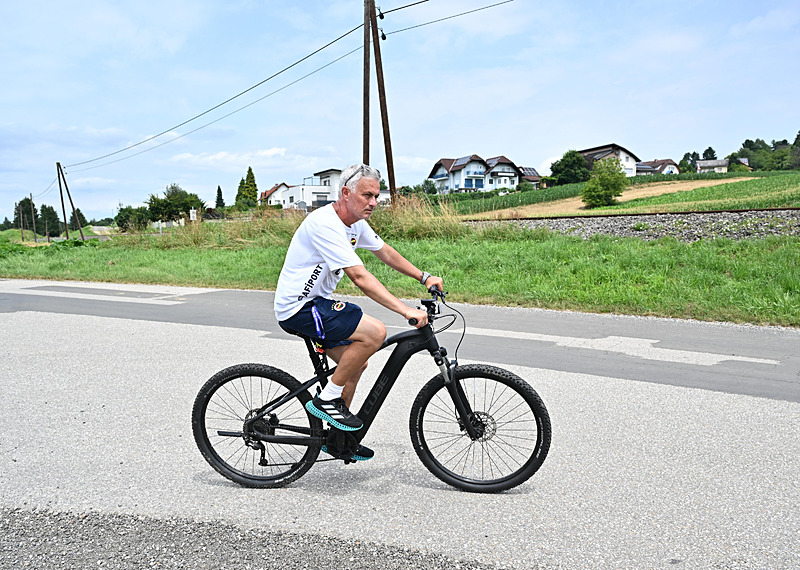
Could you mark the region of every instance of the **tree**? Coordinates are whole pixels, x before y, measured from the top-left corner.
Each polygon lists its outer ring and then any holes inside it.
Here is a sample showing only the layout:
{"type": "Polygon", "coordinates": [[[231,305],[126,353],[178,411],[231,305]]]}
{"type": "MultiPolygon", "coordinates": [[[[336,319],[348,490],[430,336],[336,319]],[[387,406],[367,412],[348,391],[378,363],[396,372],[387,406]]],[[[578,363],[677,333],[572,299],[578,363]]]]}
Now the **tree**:
{"type": "Polygon", "coordinates": [[[184,216],[188,216],[191,209],[200,210],[204,208],[204,204],[196,194],[187,192],[176,183],[172,183],[166,187],[163,198],[156,195],[150,195],[147,202],[148,204],[149,216],[152,221],[172,221],[177,220],[184,216]]]}
{"type": "Polygon", "coordinates": [[[253,207],[257,205],[258,201],[258,190],[252,167],[248,167],[246,177],[241,180],[239,186],[237,193],[235,204],[240,207],[253,207]]]}
{"type": "Polygon", "coordinates": [[[0,231],[8,230],[13,228],[13,224],[6,216],[2,224],[0,224],[0,231]]]}
{"type": "Polygon", "coordinates": [[[430,179],[427,179],[422,182],[421,187],[424,193],[431,195],[434,195],[438,193],[437,187],[434,181],[430,179]]]}
{"type": "Polygon", "coordinates": [[[798,133],[793,143],[793,146],[797,148],[800,148],[800,131],[798,131],[798,133]]]}
{"type": "Polygon", "coordinates": [[[149,213],[148,208],[142,206],[137,208],[130,206],[123,207],[120,203],[120,208],[114,220],[121,231],[127,231],[140,230],[146,228],[149,217],[149,213]]]}
{"type": "Polygon", "coordinates": [[[681,162],[682,164],[684,161],[689,164],[689,168],[685,170],[679,164],[679,168],[682,172],[686,172],[690,171],[695,172],[697,168],[697,162],[700,158],[700,155],[695,151],[685,153],[681,162]]]}
{"type": "MultiPolygon", "coordinates": [[[[20,227],[20,220],[24,229],[33,231],[34,223],[40,224],[39,214],[37,209],[31,199],[26,197],[21,200],[15,207],[13,225],[13,227],[18,228],[20,227]]],[[[37,230],[41,229],[37,225],[37,230]]]]}
{"type": "Polygon", "coordinates": [[[222,194],[221,186],[218,185],[216,197],[215,207],[217,210],[221,210],[225,207],[225,203],[222,194]]]}
{"type": "Polygon", "coordinates": [[[716,154],[714,150],[710,145],[703,153],[703,160],[716,160],[717,158],[716,154]]]}
{"type": "Polygon", "coordinates": [[[51,237],[56,237],[61,235],[62,231],[62,224],[54,207],[43,204],[41,208],[41,231],[43,235],[47,235],[51,237]]]}
{"type": "Polygon", "coordinates": [[[596,161],[592,169],[590,180],[584,185],[581,191],[582,200],[588,208],[615,204],[615,197],[622,195],[623,190],[627,187],[628,181],[619,159],[613,158],[596,161]]]}
{"type": "Polygon", "coordinates": [[[584,156],[575,150],[569,150],[558,160],[551,164],[551,171],[552,177],[556,180],[556,184],[560,185],[579,182],[583,182],[589,180],[590,176],[589,166],[584,156]]]}
{"type": "Polygon", "coordinates": [[[74,230],[85,227],[88,223],[86,219],[78,207],[70,216],[69,221],[69,229],[74,230]],[[77,220],[75,219],[77,214],[77,220]]]}

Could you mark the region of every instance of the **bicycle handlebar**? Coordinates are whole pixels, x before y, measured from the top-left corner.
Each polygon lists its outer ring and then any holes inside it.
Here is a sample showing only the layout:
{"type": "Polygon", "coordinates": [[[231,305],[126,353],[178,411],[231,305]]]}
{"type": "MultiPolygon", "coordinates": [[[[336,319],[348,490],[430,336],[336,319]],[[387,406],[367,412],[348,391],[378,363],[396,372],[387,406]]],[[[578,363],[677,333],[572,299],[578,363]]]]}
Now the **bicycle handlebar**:
{"type": "MultiPolygon", "coordinates": [[[[432,286],[427,290],[432,296],[432,300],[437,300],[437,298],[444,302],[447,292],[440,291],[436,286],[432,286]]],[[[415,327],[418,322],[417,318],[413,318],[408,320],[408,324],[415,327]]],[[[429,307],[429,309],[429,322],[434,317],[429,307]]],[[[430,303],[430,301],[427,302],[430,303]]]]}

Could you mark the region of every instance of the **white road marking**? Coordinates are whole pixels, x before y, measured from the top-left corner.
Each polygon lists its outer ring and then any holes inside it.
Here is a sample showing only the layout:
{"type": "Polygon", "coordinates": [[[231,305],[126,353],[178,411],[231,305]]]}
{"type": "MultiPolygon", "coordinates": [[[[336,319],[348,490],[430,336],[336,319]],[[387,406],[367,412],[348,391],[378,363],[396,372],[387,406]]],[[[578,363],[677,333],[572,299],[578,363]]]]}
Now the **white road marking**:
{"type": "Polygon", "coordinates": [[[32,296],[66,298],[97,301],[144,304],[155,305],[173,305],[182,304],[184,301],[177,300],[173,301],[155,298],[144,298],[90,294],[67,292],[26,290],[22,289],[23,290],[13,291],[14,294],[28,295],[32,296]]]}
{"type": "Polygon", "coordinates": [[[184,297],[194,294],[211,292],[217,289],[206,289],[163,286],[149,286],[125,284],[120,284],[69,282],[51,282],[20,280],[0,280],[0,293],[99,301],[143,304],[167,306],[181,304],[186,301],[184,297]],[[153,295],[152,297],[144,297],[128,296],[129,293],[143,293],[153,295]],[[112,294],[106,294],[92,291],[100,288],[112,294]],[[51,290],[58,287],[62,287],[71,291],[51,290]],[[87,292],[76,292],[75,289],[86,289],[87,292]]]}
{"type": "MultiPolygon", "coordinates": [[[[735,361],[759,364],[780,365],[780,361],[742,356],[661,348],[653,347],[659,340],[630,337],[611,336],[596,339],[590,338],[572,337],[478,328],[470,327],[467,331],[467,335],[475,335],[553,343],[559,346],[617,353],[649,360],[704,366],[714,366],[726,361],[735,361]]],[[[408,329],[405,327],[390,327],[395,328],[408,329]]],[[[447,331],[454,333],[458,331],[447,331]]]]}

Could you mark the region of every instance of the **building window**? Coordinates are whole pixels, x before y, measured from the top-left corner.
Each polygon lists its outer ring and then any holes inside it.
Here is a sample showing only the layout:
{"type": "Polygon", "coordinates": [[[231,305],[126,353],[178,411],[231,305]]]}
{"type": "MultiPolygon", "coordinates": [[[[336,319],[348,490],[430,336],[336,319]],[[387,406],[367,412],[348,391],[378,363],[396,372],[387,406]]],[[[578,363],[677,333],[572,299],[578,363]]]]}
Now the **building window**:
{"type": "Polygon", "coordinates": [[[290,196],[289,199],[290,204],[294,202],[294,197],[292,196],[290,196]]]}

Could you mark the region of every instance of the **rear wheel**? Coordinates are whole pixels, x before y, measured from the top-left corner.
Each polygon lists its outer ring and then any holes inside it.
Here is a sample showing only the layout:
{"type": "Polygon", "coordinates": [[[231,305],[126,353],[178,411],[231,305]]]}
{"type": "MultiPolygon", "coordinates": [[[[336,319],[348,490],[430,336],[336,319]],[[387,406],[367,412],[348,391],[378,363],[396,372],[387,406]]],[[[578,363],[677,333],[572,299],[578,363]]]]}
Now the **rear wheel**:
{"type": "Polygon", "coordinates": [[[310,469],[319,454],[322,441],[322,422],[307,412],[304,406],[311,398],[305,389],[255,421],[250,421],[260,413],[268,403],[276,403],[284,396],[301,389],[301,384],[289,374],[273,367],[257,364],[241,364],[221,371],[208,380],[197,395],[192,411],[192,425],[195,441],[202,455],[216,471],[225,477],[242,485],[253,487],[281,487],[297,479],[310,469]],[[284,436],[290,438],[283,442],[267,442],[263,437],[284,436]],[[298,442],[299,438],[305,438],[305,443],[298,442]]]}
{"type": "Polygon", "coordinates": [[[472,492],[497,492],[509,489],[526,481],[540,468],[548,452],[551,436],[551,426],[549,416],[544,404],[533,388],[522,379],[509,371],[486,365],[464,365],[456,368],[456,380],[460,385],[471,413],[471,421],[479,435],[475,440],[471,439],[457,413],[453,400],[441,374],[435,377],[424,386],[416,398],[411,408],[410,429],[413,446],[421,461],[436,477],[453,486],[472,492]]]}

